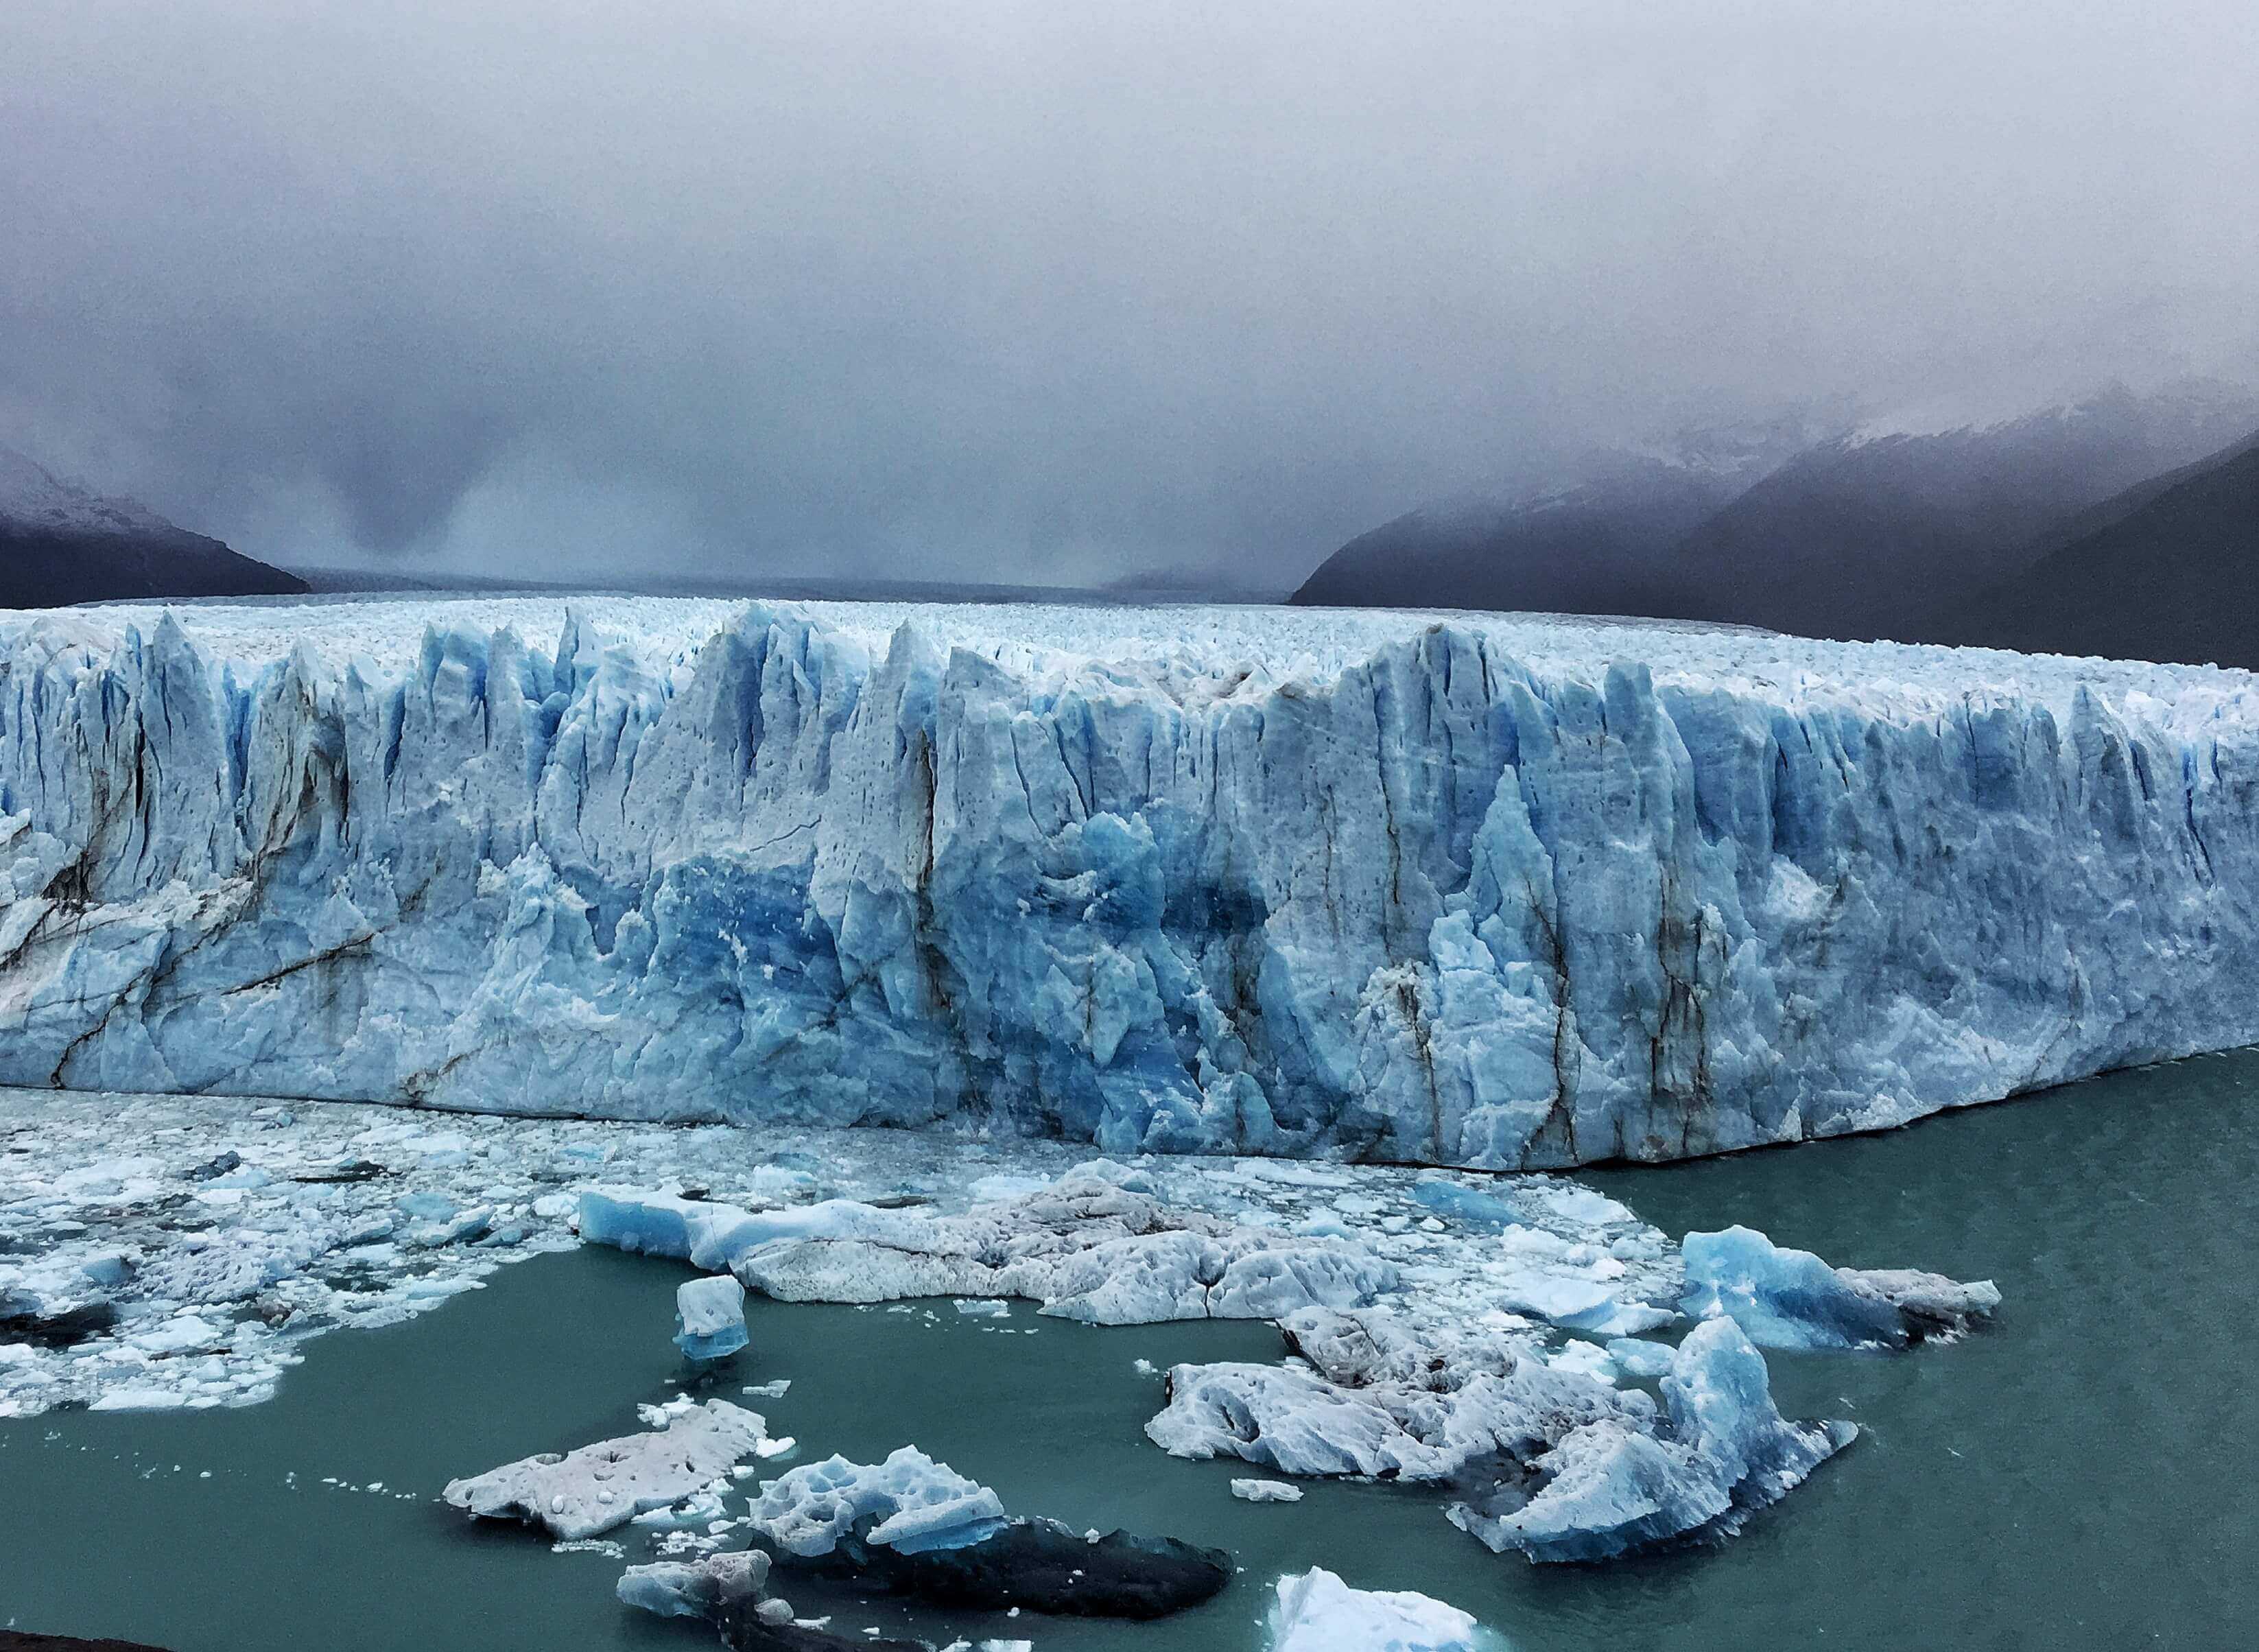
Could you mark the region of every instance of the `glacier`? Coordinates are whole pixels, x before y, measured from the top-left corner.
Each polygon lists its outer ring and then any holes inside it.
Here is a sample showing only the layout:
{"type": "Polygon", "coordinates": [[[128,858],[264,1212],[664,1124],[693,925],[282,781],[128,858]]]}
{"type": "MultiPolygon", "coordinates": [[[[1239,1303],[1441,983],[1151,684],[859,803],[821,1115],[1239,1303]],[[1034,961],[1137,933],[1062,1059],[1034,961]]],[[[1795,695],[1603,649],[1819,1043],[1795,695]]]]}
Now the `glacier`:
{"type": "Polygon", "coordinates": [[[0,618],[0,1081],[35,1086],[400,1102],[514,1114],[1004,1130],[1137,1150],[1305,1154],[1502,1169],[1664,1159],[1876,1128],[2125,1065],[2259,1040],[2259,697],[2244,673],[1471,615],[495,599],[488,602],[97,609],[0,618]]]}

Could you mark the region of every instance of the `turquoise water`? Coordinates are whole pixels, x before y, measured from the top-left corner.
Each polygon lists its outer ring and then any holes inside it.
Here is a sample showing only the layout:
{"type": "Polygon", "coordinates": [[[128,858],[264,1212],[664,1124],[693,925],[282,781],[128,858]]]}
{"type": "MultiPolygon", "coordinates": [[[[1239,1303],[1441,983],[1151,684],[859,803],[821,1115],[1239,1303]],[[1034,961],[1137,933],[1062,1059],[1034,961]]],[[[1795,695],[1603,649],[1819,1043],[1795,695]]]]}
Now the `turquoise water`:
{"type": "MultiPolygon", "coordinates": [[[[752,1350],[715,1392],[789,1376],[787,1398],[752,1403],[813,1456],[873,1456],[910,1442],[995,1486],[1012,1508],[1229,1547],[1245,1575],[1209,1607],[1157,1627],[925,1615],[793,1580],[786,1592],[845,1632],[1032,1635],[1040,1652],[1205,1652],[1258,1648],[1265,1587],[1279,1571],[1324,1563],[1365,1586],[1421,1589],[1473,1610],[1527,1652],[1836,1648],[2226,1648],[2252,1644],[2259,1620],[2258,1389],[2249,1379],[2259,1285],[2250,1261],[2259,1230],[2259,1057],[2248,1053],[2118,1075],[1881,1136],[1589,1178],[1671,1231],[1742,1221],[1844,1264],[1918,1265],[1998,1280],[2007,1298],[1996,1328],[1962,1344],[1900,1356],[1774,1355],[1775,1387],[1792,1413],[1850,1416],[1868,1435],[1733,1544],[1602,1570],[1539,1569],[1491,1555],[1444,1523],[1432,1492],[1315,1483],[1300,1506],[1256,1507],[1229,1498],[1229,1465],[1177,1463],[1142,1440],[1160,1391],[1131,1362],[1275,1356],[1276,1334],[1261,1326],[1208,1324],[1098,1330],[1014,1313],[1011,1336],[956,1315],[754,1304],[752,1350]]],[[[593,1250],[527,1262],[417,1322],[319,1340],[268,1406],[186,1414],[67,1413],[0,1425],[0,1625],[146,1640],[184,1652],[410,1648],[485,1652],[709,1646],[703,1630],[630,1614],[611,1599],[618,1561],[554,1553],[527,1532],[474,1526],[429,1500],[448,1478],[634,1427],[631,1404],[674,1392],[671,1265],[593,1250]]]]}

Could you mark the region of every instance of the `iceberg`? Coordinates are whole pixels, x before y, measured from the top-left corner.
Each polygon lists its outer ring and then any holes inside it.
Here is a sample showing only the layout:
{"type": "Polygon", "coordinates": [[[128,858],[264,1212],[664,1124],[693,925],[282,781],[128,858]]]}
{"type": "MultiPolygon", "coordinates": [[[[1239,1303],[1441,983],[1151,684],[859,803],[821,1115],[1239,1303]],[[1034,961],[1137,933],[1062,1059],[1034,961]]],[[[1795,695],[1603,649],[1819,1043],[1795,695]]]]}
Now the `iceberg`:
{"type": "Polygon", "coordinates": [[[1790,1423],[1774,1407],[1764,1359],[1730,1318],[1707,1319],[1689,1333],[1662,1372],[1663,1408],[1642,1390],[1621,1390],[1574,1360],[1550,1360],[1529,1336],[1472,1330],[1450,1319],[1378,1308],[1354,1315],[1308,1312],[1285,1323],[1297,1364],[1178,1365],[1168,1375],[1168,1404],[1146,1424],[1147,1436],[1170,1454],[1195,1459],[1229,1456],[1300,1477],[1356,1476],[1450,1484],[1457,1496],[1448,1518],[1496,1551],[1516,1549],[1536,1562],[1590,1561],[1737,1531],[1749,1514],[1778,1500],[1856,1433],[1848,1423],[1790,1423]]]}
{"type": "Polygon", "coordinates": [[[1235,1499],[1258,1504],[1300,1502],[1305,1494],[1302,1488],[1286,1482],[1242,1478],[1229,1481],[1229,1491],[1235,1499]]]}
{"type": "Polygon", "coordinates": [[[1270,1652],[1480,1652],[1476,1620],[1469,1613],[1417,1592],[1365,1591],[1352,1588],[1335,1573],[1315,1567],[1306,1573],[1278,1578],[1269,1617],[1270,1652]]]}
{"type": "Polygon", "coordinates": [[[1754,1512],[1775,1503],[1856,1435],[1849,1423],[1794,1424],[1783,1420],[1771,1401],[1764,1360],[1733,1321],[1714,1318],[1690,1331],[1661,1381],[1668,1415],[1657,1425],[1614,1417],[1571,1429],[1550,1449],[1502,1478],[1488,1494],[1474,1493],[1447,1510],[1450,1519],[1495,1550],[1518,1549],[1535,1562],[1591,1562],[1676,1542],[1732,1535],[1754,1512]]]}
{"type": "Polygon", "coordinates": [[[1309,1307],[1356,1307],[1397,1286],[1398,1270],[1353,1239],[1288,1235],[1173,1207],[1156,1196],[1142,1174],[1103,1160],[1077,1166],[1038,1190],[983,1204],[956,1215],[838,1200],[783,1212],[753,1214],[710,1204],[689,1206],[678,1228],[670,1196],[609,1187],[601,1194],[604,1219],[592,1229],[589,1195],[582,1195],[582,1237],[624,1236],[632,1249],[652,1249],[652,1235],[702,1266],[729,1266],[742,1283],[777,1300],[868,1303],[917,1297],[958,1297],[961,1312],[993,1315],[1009,1298],[1036,1301],[1044,1314],[1110,1326],[1204,1318],[1272,1319],[1309,1307]]]}
{"type": "Polygon", "coordinates": [[[646,1512],[666,1508],[702,1492],[752,1456],[768,1435],[761,1416],[717,1399],[696,1405],[685,1400],[659,1410],[659,1426],[641,1434],[597,1442],[569,1453],[538,1455],[475,1477],[451,1481],[442,1491],[445,1502],[481,1518],[515,1520],[545,1527],[559,1541],[580,1541],[597,1536],[646,1512]]]}
{"type": "Polygon", "coordinates": [[[1957,1335],[1999,1307],[2001,1294],[1991,1280],[1963,1283],[1921,1271],[1835,1269],[1810,1252],[1775,1246],[1764,1235],[1738,1225],[1718,1232],[1689,1233],[1680,1247],[1687,1282],[1683,1310],[1694,1318],[1728,1316],[1759,1346],[1778,1349],[1903,1348],[1915,1342],[1957,1335]]]}
{"type": "Polygon", "coordinates": [[[829,1555],[864,1521],[863,1541],[878,1546],[944,1547],[976,1542],[1002,1527],[1006,1515],[995,1493],[906,1445],[879,1464],[857,1464],[839,1456],[805,1465],[765,1485],[752,1511],[751,1529],[790,1556],[810,1560],[829,1555]]]}
{"type": "Polygon", "coordinates": [[[723,1622],[727,1616],[756,1606],[762,1598],[772,1562],[769,1556],[757,1549],[707,1556],[694,1562],[666,1562],[628,1567],[615,1586],[617,1598],[624,1604],[664,1617],[681,1616],[723,1622]]]}
{"type": "Polygon", "coordinates": [[[126,606],[0,617],[0,1082],[50,1087],[379,1101],[512,1114],[1042,1134],[1104,1150],[1304,1155],[1505,1170],[1671,1158],[1872,1129],[2129,1064],[2259,1041],[2259,821],[2244,801],[2259,768],[2259,688],[2242,673],[1493,616],[501,599],[289,608],[126,606]]]}
{"type": "Polygon", "coordinates": [[[727,1274],[688,1281],[678,1288],[675,1343],[686,1358],[695,1361],[716,1361],[745,1348],[750,1341],[744,1321],[745,1291],[738,1280],[727,1274]]]}
{"type": "Polygon", "coordinates": [[[836,1456],[765,1484],[748,1522],[751,1530],[796,1563],[825,1563],[899,1592],[954,1607],[1148,1619],[1167,1615],[1220,1593],[1233,1575],[1229,1555],[1169,1539],[1076,1531],[1051,1520],[1006,1518],[997,1494],[907,1446],[876,1465],[857,1464],[836,1456]]]}

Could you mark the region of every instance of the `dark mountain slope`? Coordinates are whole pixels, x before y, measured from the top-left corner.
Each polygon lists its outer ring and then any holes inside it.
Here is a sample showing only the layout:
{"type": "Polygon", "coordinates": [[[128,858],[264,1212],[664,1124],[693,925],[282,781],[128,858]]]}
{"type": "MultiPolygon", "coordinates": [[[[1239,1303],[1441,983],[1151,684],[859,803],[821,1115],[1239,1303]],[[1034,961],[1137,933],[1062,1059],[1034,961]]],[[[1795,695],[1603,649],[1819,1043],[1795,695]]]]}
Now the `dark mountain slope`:
{"type": "Polygon", "coordinates": [[[1989,426],[1830,442],[1800,455],[1742,494],[1687,538],[1677,553],[1692,607],[1681,617],[1728,620],[1820,637],[1929,640],[1959,629],[1973,595],[2014,574],[2070,530],[2077,516],[2146,480],[2214,450],[2246,426],[2255,410],[2248,397],[2206,393],[2141,398],[2119,388],[2079,404],[1989,426]]]}
{"type": "Polygon", "coordinates": [[[1761,474],[1766,461],[1708,466],[1617,455],[1576,486],[1524,499],[1422,508],[1350,541],[1317,568],[1290,599],[1297,604],[1670,615],[1685,604],[1670,552],[1677,543],[1761,474]]]}
{"type": "Polygon", "coordinates": [[[2039,652],[2259,667],[2259,433],[2204,464],[2191,468],[2114,522],[2060,547],[1976,598],[1954,624],[1955,639],[2039,652]]]}
{"type": "Polygon", "coordinates": [[[0,447],[0,608],[43,608],[117,599],[297,594],[310,589],[304,580],[234,552],[224,543],[182,529],[132,501],[101,497],[59,479],[25,456],[0,447]]]}
{"type": "Polygon", "coordinates": [[[1976,596],[2069,541],[2130,514],[2174,484],[2179,471],[2259,421],[2259,395],[2214,381],[2188,381],[2149,395],[2115,388],[2082,402],[2000,423],[1923,433],[1904,431],[1811,441],[1787,421],[1751,443],[1714,435],[1690,445],[1686,461],[1620,457],[1578,485],[1514,502],[1420,509],[1354,540],[1329,557],[1294,595],[1295,602],[1620,614],[1749,624],[1823,636],[1965,641],[1976,596]]]}

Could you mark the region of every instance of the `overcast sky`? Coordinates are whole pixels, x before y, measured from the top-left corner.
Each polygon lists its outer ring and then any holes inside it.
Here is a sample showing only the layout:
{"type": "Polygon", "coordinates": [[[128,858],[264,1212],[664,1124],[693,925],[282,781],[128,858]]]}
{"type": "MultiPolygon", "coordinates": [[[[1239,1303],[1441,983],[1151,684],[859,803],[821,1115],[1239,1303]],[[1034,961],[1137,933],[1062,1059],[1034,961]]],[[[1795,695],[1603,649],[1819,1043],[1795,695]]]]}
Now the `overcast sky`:
{"type": "Polygon", "coordinates": [[[2158,0],[2156,4],[1550,0],[1544,4],[1140,4],[495,0],[0,0],[0,437],[266,557],[581,577],[676,569],[1073,582],[1188,564],[1289,585],[1341,540],[1427,497],[1512,482],[1602,444],[1807,399],[2034,401],[2097,381],[2259,365],[2259,8],[2249,0],[2158,0]]]}

